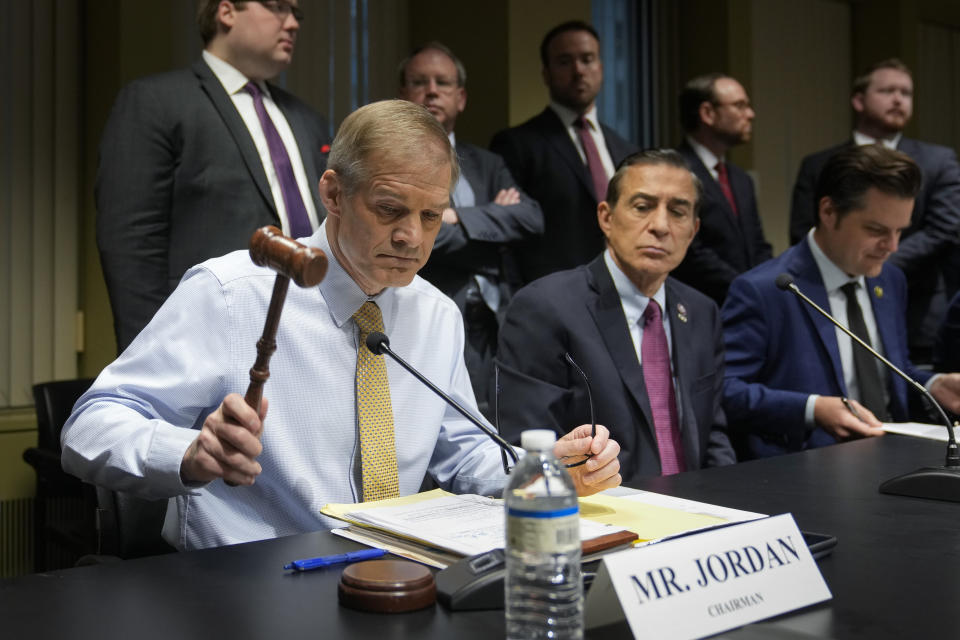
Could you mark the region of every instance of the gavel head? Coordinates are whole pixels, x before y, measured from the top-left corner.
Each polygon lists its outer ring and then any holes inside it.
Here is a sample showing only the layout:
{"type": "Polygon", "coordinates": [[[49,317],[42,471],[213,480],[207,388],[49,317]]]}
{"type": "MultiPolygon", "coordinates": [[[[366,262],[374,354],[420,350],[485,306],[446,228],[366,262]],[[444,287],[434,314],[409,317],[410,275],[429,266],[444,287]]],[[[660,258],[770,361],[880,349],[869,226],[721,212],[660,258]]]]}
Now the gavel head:
{"type": "Polygon", "coordinates": [[[251,237],[249,250],[252,261],[257,265],[269,267],[278,273],[291,279],[300,287],[308,287],[317,285],[322,281],[326,273],[328,264],[326,255],[320,249],[303,245],[288,237],[284,236],[278,228],[269,225],[260,228],[251,237]]]}

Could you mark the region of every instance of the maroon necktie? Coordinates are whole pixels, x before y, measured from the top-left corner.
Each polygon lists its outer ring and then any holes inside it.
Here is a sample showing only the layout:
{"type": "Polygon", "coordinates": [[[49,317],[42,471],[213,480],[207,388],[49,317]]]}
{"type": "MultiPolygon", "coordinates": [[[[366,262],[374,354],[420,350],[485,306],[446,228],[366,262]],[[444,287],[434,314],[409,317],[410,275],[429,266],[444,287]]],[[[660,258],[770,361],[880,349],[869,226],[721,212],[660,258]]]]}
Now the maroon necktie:
{"type": "Polygon", "coordinates": [[[577,130],[587,160],[587,164],[594,187],[596,198],[598,202],[605,200],[608,182],[608,178],[602,163],[599,152],[590,130],[590,123],[581,115],[573,124],[577,130]]]}
{"type": "Polygon", "coordinates": [[[662,475],[672,475],[686,470],[679,430],[676,400],[670,365],[670,359],[665,330],[663,326],[659,304],[651,298],[643,314],[644,326],[641,347],[642,368],[646,390],[652,411],[658,447],[661,463],[662,475]]]}
{"type": "Polygon", "coordinates": [[[280,135],[265,109],[260,88],[254,82],[248,82],[244,89],[252,96],[256,112],[266,139],[271,159],[278,179],[290,229],[290,235],[295,238],[308,236],[312,234],[312,226],[295,178],[291,162],[280,135]]]}
{"type": "Polygon", "coordinates": [[[736,203],[730,183],[726,164],[719,161],[715,167],[718,175],[717,179],[724,195],[729,203],[734,214],[734,216],[738,216],[738,211],[736,203]]]}

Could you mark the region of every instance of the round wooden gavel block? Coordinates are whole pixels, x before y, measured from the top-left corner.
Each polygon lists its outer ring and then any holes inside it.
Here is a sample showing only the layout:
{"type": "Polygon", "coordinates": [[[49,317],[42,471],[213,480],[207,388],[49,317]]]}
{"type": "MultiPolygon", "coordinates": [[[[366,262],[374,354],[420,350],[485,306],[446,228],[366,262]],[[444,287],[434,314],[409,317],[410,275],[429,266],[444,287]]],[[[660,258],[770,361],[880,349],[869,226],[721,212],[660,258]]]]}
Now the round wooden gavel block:
{"type": "Polygon", "coordinates": [[[426,567],[413,561],[388,559],[386,560],[373,560],[350,564],[343,570],[338,587],[338,597],[341,605],[358,610],[383,613],[397,613],[417,610],[432,606],[436,599],[436,588],[433,573],[426,567]]]}

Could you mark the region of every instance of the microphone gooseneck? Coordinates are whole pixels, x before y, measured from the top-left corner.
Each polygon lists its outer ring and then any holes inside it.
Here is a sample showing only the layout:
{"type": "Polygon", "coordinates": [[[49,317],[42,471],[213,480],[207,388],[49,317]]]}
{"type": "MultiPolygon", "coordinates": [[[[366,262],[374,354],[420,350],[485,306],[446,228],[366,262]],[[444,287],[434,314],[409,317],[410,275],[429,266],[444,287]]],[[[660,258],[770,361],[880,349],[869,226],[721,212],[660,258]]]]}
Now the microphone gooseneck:
{"type": "Polygon", "coordinates": [[[960,455],[954,434],[953,426],[942,407],[924,386],[909,376],[834,318],[834,317],[801,292],[788,273],[782,273],[775,278],[775,283],[778,288],[792,293],[826,318],[833,324],[884,364],[930,401],[938,411],[947,429],[948,439],[945,466],[941,468],[925,468],[884,482],[880,488],[880,492],[955,501],[960,502],[960,455]]]}
{"type": "MultiPolygon", "coordinates": [[[[500,435],[474,416],[465,408],[438,387],[412,366],[394,352],[389,345],[389,338],[381,332],[370,332],[365,341],[366,347],[376,355],[384,354],[388,355],[421,382],[430,389],[448,404],[489,437],[510,457],[515,466],[519,460],[515,450],[500,435]]],[[[509,474],[509,469],[504,458],[504,472],[509,474]]]]}

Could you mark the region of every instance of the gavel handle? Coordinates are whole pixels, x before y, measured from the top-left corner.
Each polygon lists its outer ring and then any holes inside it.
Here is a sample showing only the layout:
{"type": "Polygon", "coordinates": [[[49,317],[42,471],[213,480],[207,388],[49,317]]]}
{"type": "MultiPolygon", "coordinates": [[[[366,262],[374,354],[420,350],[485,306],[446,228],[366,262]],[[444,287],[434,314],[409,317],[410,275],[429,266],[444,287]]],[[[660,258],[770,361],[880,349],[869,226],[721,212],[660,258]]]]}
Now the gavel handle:
{"type": "Polygon", "coordinates": [[[257,358],[249,373],[250,381],[245,397],[246,404],[259,413],[263,387],[270,375],[269,366],[269,361],[277,346],[275,340],[279,322],[290,280],[287,276],[277,274],[275,283],[262,335],[257,344],[257,358]]]}

